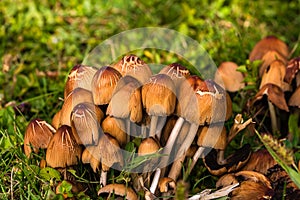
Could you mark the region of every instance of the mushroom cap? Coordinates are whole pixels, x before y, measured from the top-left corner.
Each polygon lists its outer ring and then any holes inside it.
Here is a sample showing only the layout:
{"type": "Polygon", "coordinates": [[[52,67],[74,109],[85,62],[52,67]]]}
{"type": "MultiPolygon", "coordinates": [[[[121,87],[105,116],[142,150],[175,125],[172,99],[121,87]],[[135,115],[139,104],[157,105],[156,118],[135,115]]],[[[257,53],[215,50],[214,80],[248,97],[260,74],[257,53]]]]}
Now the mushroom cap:
{"type": "Polygon", "coordinates": [[[288,46],[281,40],[275,36],[268,36],[262,39],[258,42],[256,44],[252,50],[249,56],[249,60],[252,61],[257,60],[261,60],[264,55],[269,51],[271,51],[273,50],[278,52],[282,57],[287,58],[289,54],[288,46]]]}
{"type": "Polygon", "coordinates": [[[48,146],[46,153],[46,161],[49,166],[55,168],[65,168],[65,167],[78,164],[78,162],[81,158],[82,151],[82,147],[78,144],[76,142],[74,135],[73,135],[71,127],[66,125],[62,125],[56,132],[51,139],[48,146]]]}
{"type": "Polygon", "coordinates": [[[107,109],[107,114],[115,117],[122,118],[127,118],[129,117],[132,122],[140,122],[142,119],[142,105],[141,88],[141,84],[138,80],[131,76],[126,75],[119,80],[113,94],[110,102],[107,109]]]}
{"type": "Polygon", "coordinates": [[[192,75],[185,80],[181,85],[180,90],[178,95],[177,114],[178,115],[184,118],[191,123],[202,125],[220,122],[224,122],[226,120],[231,116],[232,112],[232,105],[231,100],[229,96],[223,88],[211,80],[202,80],[199,76],[192,75]]]}
{"type": "Polygon", "coordinates": [[[60,125],[66,125],[71,126],[71,122],[70,120],[72,111],[75,106],[80,103],[87,102],[93,103],[93,99],[92,94],[91,92],[85,89],[81,88],[75,88],[66,98],[62,107],[60,117],[60,125]]]}
{"type": "Polygon", "coordinates": [[[106,193],[112,194],[113,193],[117,195],[123,196],[128,200],[138,200],[138,197],[132,188],[128,187],[127,187],[123,184],[118,184],[114,183],[116,184],[109,184],[103,187],[98,191],[98,195],[100,196],[101,194],[106,193]]]}
{"type": "Polygon", "coordinates": [[[263,86],[255,96],[251,102],[250,104],[252,105],[257,101],[262,99],[264,95],[266,95],[268,96],[268,100],[274,104],[277,107],[282,110],[289,111],[284,95],[284,93],[282,89],[276,85],[269,83],[263,86]]]}
{"type": "Polygon", "coordinates": [[[272,62],[277,60],[281,61],[285,66],[287,62],[287,57],[285,57],[280,54],[276,51],[274,50],[270,50],[265,53],[261,59],[263,62],[260,67],[259,70],[259,75],[261,78],[263,74],[266,69],[272,62]]]}
{"type": "Polygon", "coordinates": [[[83,88],[87,90],[91,91],[91,85],[92,79],[97,70],[97,68],[85,65],[79,64],[78,64],[73,67],[68,76],[68,78],[65,85],[64,92],[64,98],[65,98],[76,88],[83,88]]]}
{"type": "Polygon", "coordinates": [[[169,115],[173,113],[175,109],[176,101],[176,94],[175,96],[176,91],[175,86],[171,78],[168,76],[164,74],[155,74],[157,75],[153,75],[147,83],[143,85],[142,90],[142,101],[147,113],[150,115],[161,116],[169,115]]]}
{"type": "Polygon", "coordinates": [[[104,115],[101,109],[92,103],[86,102],[82,103],[80,103],[75,106],[71,114],[71,123],[72,131],[76,140],[77,144],[89,145],[93,145],[97,144],[99,139],[99,135],[100,123],[104,116],[104,115]]]}
{"type": "Polygon", "coordinates": [[[300,87],[299,85],[293,93],[288,102],[289,107],[290,106],[294,106],[300,108],[300,87]]]}
{"type": "Polygon", "coordinates": [[[101,125],[103,132],[108,134],[116,139],[121,146],[122,146],[126,145],[127,141],[127,135],[125,129],[125,124],[123,120],[121,119],[116,118],[114,117],[108,116],[102,121],[101,125]]]}
{"type": "Polygon", "coordinates": [[[217,70],[215,73],[214,81],[218,84],[222,86],[224,85],[225,90],[229,91],[230,92],[236,92],[241,89],[245,87],[244,78],[243,74],[235,69],[239,68],[238,67],[238,65],[236,63],[232,62],[223,62],[217,69],[217,70]]]}
{"type": "Polygon", "coordinates": [[[160,145],[159,144],[153,137],[151,137],[143,139],[140,145],[139,146],[138,151],[138,155],[142,156],[143,155],[147,155],[155,153],[160,149],[160,145]]]}
{"type": "Polygon", "coordinates": [[[94,103],[97,105],[101,105],[108,104],[110,101],[115,88],[117,84],[117,83],[122,76],[117,70],[113,68],[108,66],[103,66],[105,67],[100,68],[95,74],[92,80],[92,92],[94,103]]]}
{"type": "Polygon", "coordinates": [[[164,67],[160,70],[159,74],[165,74],[169,76],[173,81],[175,85],[176,88],[178,88],[182,82],[183,81],[188,77],[190,76],[190,73],[188,69],[182,65],[178,63],[173,63],[164,67]]]}
{"type": "Polygon", "coordinates": [[[58,129],[60,125],[61,109],[56,113],[55,114],[52,119],[52,123],[51,121],[52,126],[56,129],[58,129]]]}
{"type": "Polygon", "coordinates": [[[266,67],[263,73],[262,78],[260,85],[260,88],[269,83],[276,85],[282,89],[284,91],[286,91],[290,89],[290,85],[283,81],[286,73],[286,67],[282,61],[278,60],[274,60],[270,65],[266,67]]]}
{"type": "Polygon", "coordinates": [[[40,119],[34,119],[32,120],[31,120],[26,129],[24,137],[24,152],[27,157],[30,157],[32,150],[30,146],[31,145],[32,146],[35,153],[38,153],[39,149],[40,148],[45,149],[47,148],[50,141],[56,131],[54,127],[53,127],[45,121],[40,119]]]}
{"type": "Polygon", "coordinates": [[[159,190],[161,193],[166,192],[168,192],[171,188],[171,190],[175,190],[176,188],[176,182],[171,178],[167,177],[163,177],[161,178],[160,179],[158,185],[159,186],[159,190]]]}
{"type": "Polygon", "coordinates": [[[89,147],[85,148],[82,154],[82,163],[86,164],[89,163],[95,173],[100,169],[101,164],[100,160],[94,157],[91,152],[95,151],[95,148],[97,148],[97,146],[87,146],[89,147]]]}
{"type": "MultiPolygon", "coordinates": [[[[286,68],[286,72],[284,80],[288,83],[291,84],[293,79],[294,79],[297,74],[299,75],[298,70],[299,72],[300,66],[300,57],[296,57],[298,58],[295,58],[289,61],[286,68]]],[[[297,84],[298,86],[298,83],[297,84]]]]}
{"type": "Polygon", "coordinates": [[[129,75],[137,79],[139,82],[144,83],[151,77],[152,73],[152,72],[149,66],[142,60],[137,56],[132,54],[128,55],[126,55],[118,62],[112,66],[114,68],[120,72],[122,76],[129,75]]]}
{"type": "Polygon", "coordinates": [[[224,124],[210,124],[212,125],[201,126],[199,129],[200,134],[199,134],[198,138],[197,143],[198,146],[214,148],[214,149],[225,150],[227,143],[227,137],[226,128],[222,125],[224,124]]]}

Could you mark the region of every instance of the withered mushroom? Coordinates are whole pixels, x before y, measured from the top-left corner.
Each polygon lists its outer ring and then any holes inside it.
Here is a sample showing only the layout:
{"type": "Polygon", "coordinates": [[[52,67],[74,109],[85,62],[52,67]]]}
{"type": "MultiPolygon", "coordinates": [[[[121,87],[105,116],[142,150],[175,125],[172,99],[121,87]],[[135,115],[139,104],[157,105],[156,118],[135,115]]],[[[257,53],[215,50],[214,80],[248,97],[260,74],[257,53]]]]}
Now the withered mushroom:
{"type": "Polygon", "coordinates": [[[116,184],[110,184],[103,187],[98,191],[98,194],[99,196],[105,193],[108,193],[109,195],[114,194],[119,195],[127,199],[128,200],[138,200],[138,197],[132,188],[128,187],[127,187],[123,184],[118,184],[114,183],[116,184]]]}
{"type": "Polygon", "coordinates": [[[33,148],[34,153],[38,153],[39,149],[45,149],[47,148],[50,141],[56,131],[54,127],[53,127],[45,121],[40,119],[34,119],[30,121],[30,122],[27,126],[24,137],[24,151],[26,156],[29,158],[33,148]]]}
{"type": "Polygon", "coordinates": [[[92,80],[92,94],[94,102],[97,105],[104,105],[109,103],[111,99],[112,95],[117,84],[117,83],[122,76],[117,70],[113,68],[108,66],[103,66],[105,67],[100,68],[95,74],[92,80]]]}
{"type": "MultiPolygon", "coordinates": [[[[300,57],[296,57],[298,58],[294,58],[288,62],[286,69],[286,72],[284,80],[288,83],[291,84],[293,79],[295,78],[298,73],[299,76],[298,70],[299,72],[300,66],[300,57]]],[[[298,82],[297,85],[298,87],[298,82]]]]}
{"type": "Polygon", "coordinates": [[[99,139],[99,135],[100,123],[104,115],[101,109],[95,105],[91,103],[87,102],[83,102],[85,103],[80,103],[75,106],[71,114],[71,123],[72,131],[78,144],[89,145],[93,145],[97,144],[99,139]]]}
{"type": "Polygon", "coordinates": [[[150,132],[148,136],[153,137],[158,134],[160,139],[161,130],[156,134],[157,128],[157,123],[159,118],[166,118],[166,116],[170,115],[174,112],[175,108],[176,100],[176,95],[175,97],[176,91],[175,86],[171,78],[164,74],[158,74],[151,77],[149,82],[143,85],[142,90],[142,101],[147,113],[151,116],[150,132]]]}
{"type": "Polygon", "coordinates": [[[245,87],[244,78],[243,74],[241,72],[237,71],[238,66],[236,63],[232,62],[224,62],[220,64],[215,73],[214,81],[218,84],[222,86],[224,85],[224,87],[227,91],[232,92],[236,92],[244,87],[245,87]]]}
{"type": "Polygon", "coordinates": [[[142,60],[137,56],[132,54],[128,55],[125,55],[120,61],[113,65],[111,66],[120,72],[122,76],[129,75],[137,79],[142,84],[148,81],[152,74],[152,72],[149,66],[142,60]]]}
{"type": "Polygon", "coordinates": [[[48,146],[46,153],[46,161],[49,166],[55,168],[65,168],[68,166],[76,165],[81,158],[82,151],[82,147],[78,144],[76,142],[74,135],[73,135],[71,127],[70,127],[66,125],[62,125],[56,132],[51,139],[48,146]]]}
{"type": "Polygon", "coordinates": [[[294,106],[300,108],[300,87],[299,85],[293,93],[288,102],[289,107],[290,106],[294,106]]]}
{"type": "Polygon", "coordinates": [[[85,65],[79,64],[78,64],[73,67],[68,76],[68,78],[65,85],[64,92],[64,98],[65,98],[76,88],[82,88],[91,91],[91,86],[92,79],[97,70],[97,68],[85,65]]]}

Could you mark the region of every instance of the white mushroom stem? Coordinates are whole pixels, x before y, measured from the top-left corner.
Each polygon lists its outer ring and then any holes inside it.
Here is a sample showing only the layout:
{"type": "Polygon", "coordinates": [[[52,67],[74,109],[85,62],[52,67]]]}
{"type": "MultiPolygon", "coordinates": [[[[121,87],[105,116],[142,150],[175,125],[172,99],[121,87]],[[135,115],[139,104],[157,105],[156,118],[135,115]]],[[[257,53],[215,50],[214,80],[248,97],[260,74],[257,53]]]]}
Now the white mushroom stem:
{"type": "Polygon", "coordinates": [[[205,149],[205,148],[200,146],[197,150],[193,156],[191,165],[190,166],[188,170],[188,174],[190,174],[190,173],[196,164],[198,160],[203,153],[205,149]]]}
{"type": "MultiPolygon", "coordinates": [[[[177,153],[175,158],[179,158],[178,162],[183,162],[186,156],[186,153],[188,149],[191,145],[196,135],[198,128],[198,124],[194,123],[193,122],[190,126],[190,128],[188,134],[187,134],[185,139],[181,145],[177,153]]],[[[181,163],[176,163],[176,161],[175,161],[171,168],[170,172],[168,176],[169,177],[176,181],[180,173],[182,165],[178,165],[181,163]]]]}
{"type": "Polygon", "coordinates": [[[149,189],[152,194],[154,194],[156,189],[158,185],[159,180],[161,172],[161,169],[159,168],[157,168],[154,175],[150,188],[151,189],[149,189]]]}
{"type": "Polygon", "coordinates": [[[158,121],[158,116],[156,116],[152,115],[151,118],[150,129],[149,133],[149,137],[153,137],[153,138],[155,137],[156,129],[158,121]]]}
{"type": "Polygon", "coordinates": [[[129,118],[127,118],[126,121],[126,142],[129,143],[130,142],[131,128],[131,122],[129,118]]]}
{"type": "Polygon", "coordinates": [[[270,114],[271,122],[272,132],[273,134],[277,132],[276,131],[280,130],[278,128],[278,126],[277,121],[275,108],[273,104],[268,100],[268,105],[270,114]]]}
{"type": "Polygon", "coordinates": [[[106,186],[107,182],[107,171],[105,171],[101,170],[100,180],[100,184],[102,187],[106,186]]]}

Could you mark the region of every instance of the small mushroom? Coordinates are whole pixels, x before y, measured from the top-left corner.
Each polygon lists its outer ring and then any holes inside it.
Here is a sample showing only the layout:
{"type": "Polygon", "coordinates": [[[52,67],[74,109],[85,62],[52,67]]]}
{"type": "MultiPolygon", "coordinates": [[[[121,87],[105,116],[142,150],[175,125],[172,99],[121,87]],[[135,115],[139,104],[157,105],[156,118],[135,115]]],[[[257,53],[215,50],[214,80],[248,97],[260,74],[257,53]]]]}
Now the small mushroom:
{"type": "Polygon", "coordinates": [[[160,179],[159,182],[159,191],[162,193],[169,192],[170,190],[175,191],[176,187],[176,183],[172,178],[166,177],[164,177],[160,179]]]}
{"type": "Polygon", "coordinates": [[[64,92],[64,98],[65,98],[76,88],[82,88],[91,91],[91,82],[93,77],[97,70],[97,68],[85,65],[79,64],[78,64],[73,67],[68,76],[68,78],[65,85],[64,92]]]}
{"type": "Polygon", "coordinates": [[[101,109],[95,105],[91,103],[87,102],[83,102],[85,103],[80,103],[75,106],[71,114],[71,123],[72,131],[76,140],[77,144],[89,145],[93,145],[97,144],[99,139],[99,135],[100,123],[104,115],[101,109]]]}
{"type": "Polygon", "coordinates": [[[127,135],[125,131],[125,124],[123,120],[121,119],[116,118],[114,117],[108,116],[102,121],[101,125],[103,132],[108,134],[116,139],[120,145],[124,147],[126,145],[127,141],[127,135]]]}
{"type": "Polygon", "coordinates": [[[54,127],[53,127],[45,121],[40,119],[34,119],[32,120],[31,120],[26,129],[24,137],[24,151],[25,155],[29,158],[33,148],[34,153],[38,153],[39,149],[46,149],[48,146],[51,139],[56,131],[54,127]]]}
{"type": "Polygon", "coordinates": [[[218,84],[222,86],[224,85],[224,87],[227,91],[232,92],[236,92],[241,89],[245,87],[244,78],[243,74],[241,72],[237,71],[238,66],[236,63],[232,62],[223,62],[217,69],[215,73],[214,81],[218,84]]]}
{"type": "Polygon", "coordinates": [[[161,130],[156,134],[157,128],[157,123],[160,118],[166,118],[166,116],[170,115],[174,112],[175,108],[176,101],[175,90],[175,86],[171,78],[164,74],[158,74],[151,77],[149,81],[143,85],[142,90],[142,99],[143,105],[146,111],[151,118],[150,131],[149,136],[154,137],[158,133],[160,139],[161,130]]]}
{"type": "Polygon", "coordinates": [[[105,67],[100,68],[95,74],[92,80],[92,94],[94,102],[97,105],[105,105],[109,103],[111,99],[112,95],[117,84],[117,83],[122,76],[117,70],[113,68],[108,66],[103,66],[105,67]]]}
{"type": "Polygon", "coordinates": [[[103,187],[98,191],[98,195],[100,196],[105,193],[108,193],[109,195],[114,194],[121,196],[128,200],[138,200],[138,197],[132,188],[126,186],[122,184],[109,184],[103,187]]]}
{"type": "Polygon", "coordinates": [[[128,55],[125,55],[120,61],[113,65],[111,66],[120,72],[122,76],[129,75],[135,78],[141,83],[143,84],[146,83],[151,76],[152,74],[152,72],[149,66],[142,60],[137,56],[132,54],[128,55]]]}
{"type": "Polygon", "coordinates": [[[73,135],[71,127],[70,127],[66,125],[62,125],[56,132],[51,139],[48,146],[46,153],[46,161],[48,166],[55,168],[65,168],[69,166],[76,165],[81,158],[82,151],[82,147],[78,144],[76,142],[74,135],[73,135]]]}

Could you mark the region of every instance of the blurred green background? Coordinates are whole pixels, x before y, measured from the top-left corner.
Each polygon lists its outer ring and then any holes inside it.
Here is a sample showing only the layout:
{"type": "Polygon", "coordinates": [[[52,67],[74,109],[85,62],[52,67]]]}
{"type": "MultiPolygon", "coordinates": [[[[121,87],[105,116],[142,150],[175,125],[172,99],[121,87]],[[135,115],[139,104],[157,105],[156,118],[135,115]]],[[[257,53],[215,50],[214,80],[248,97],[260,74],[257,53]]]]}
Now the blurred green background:
{"type": "MultiPolygon", "coordinates": [[[[275,35],[287,43],[291,51],[290,57],[300,56],[300,0],[292,1],[241,1],[237,0],[195,1],[165,1],[151,0],[129,1],[110,0],[106,1],[88,0],[38,0],[0,0],[0,39],[1,43],[0,54],[1,59],[0,82],[0,144],[1,152],[0,197],[6,197],[10,190],[11,184],[9,178],[12,167],[17,166],[21,170],[20,163],[28,167],[28,160],[24,161],[22,153],[23,134],[28,121],[34,117],[38,117],[49,121],[62,105],[63,89],[67,74],[74,65],[82,62],[84,57],[95,47],[107,38],[126,30],[141,27],[163,27],[176,30],[200,42],[218,66],[222,61],[233,61],[241,65],[245,63],[251,50],[257,41],[268,35],[275,35]],[[12,106],[18,106],[15,113],[12,106]]],[[[28,169],[27,174],[16,177],[14,189],[19,196],[31,198],[40,196],[45,191],[40,188],[40,182],[28,169]],[[33,190],[27,188],[28,183],[33,190]]],[[[142,57],[146,62],[158,63],[169,63],[175,61],[170,57],[157,54],[149,54],[142,57]]]]}

